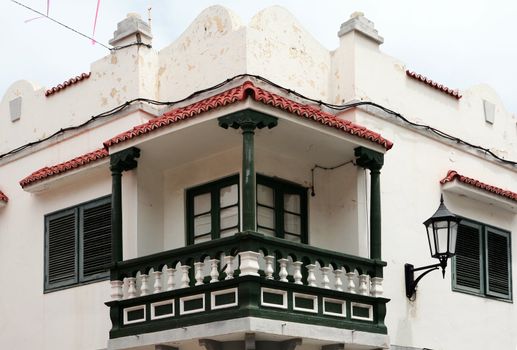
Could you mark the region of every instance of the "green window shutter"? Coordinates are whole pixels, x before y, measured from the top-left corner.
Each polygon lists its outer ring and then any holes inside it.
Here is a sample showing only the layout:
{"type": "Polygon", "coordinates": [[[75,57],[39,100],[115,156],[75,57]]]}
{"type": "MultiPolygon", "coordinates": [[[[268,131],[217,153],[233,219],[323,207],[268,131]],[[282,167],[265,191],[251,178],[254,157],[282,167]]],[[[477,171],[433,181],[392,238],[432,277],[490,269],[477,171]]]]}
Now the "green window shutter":
{"type": "Polygon", "coordinates": [[[87,280],[101,277],[107,274],[109,265],[111,262],[111,203],[109,198],[80,207],[81,208],[80,215],[80,226],[82,247],[81,266],[81,280],[87,280]]]}
{"type": "Polygon", "coordinates": [[[509,299],[511,298],[511,275],[510,271],[511,267],[510,258],[510,236],[508,232],[501,231],[491,228],[487,228],[485,236],[486,256],[486,294],[489,295],[509,299]]]}
{"type": "Polygon", "coordinates": [[[455,266],[455,279],[454,288],[480,293],[482,292],[482,286],[481,282],[482,272],[481,247],[481,226],[470,222],[463,221],[458,227],[458,231],[456,247],[455,266]]]}
{"type": "Polygon", "coordinates": [[[77,235],[76,227],[77,217],[77,211],[73,209],[51,215],[46,217],[46,288],[50,288],[57,287],[77,282],[77,243],[76,239],[77,235]]]}

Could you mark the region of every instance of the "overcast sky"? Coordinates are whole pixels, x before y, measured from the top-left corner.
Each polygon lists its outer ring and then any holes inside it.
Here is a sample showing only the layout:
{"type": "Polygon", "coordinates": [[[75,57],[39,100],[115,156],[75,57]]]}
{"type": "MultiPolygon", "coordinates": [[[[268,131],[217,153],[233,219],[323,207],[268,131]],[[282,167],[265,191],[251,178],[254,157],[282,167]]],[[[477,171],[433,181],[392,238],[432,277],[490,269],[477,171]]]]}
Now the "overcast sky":
{"type": "MultiPolygon", "coordinates": [[[[405,0],[310,0],[243,1],[233,0],[206,1],[150,0],[101,0],[95,37],[99,42],[108,43],[118,22],[124,18],[128,12],[137,12],[147,19],[147,8],[152,6],[153,48],[160,49],[176,39],[204,8],[214,4],[226,6],[238,14],[246,24],[255,13],[266,7],[277,4],[283,6],[293,13],[309,32],[327,48],[334,49],[338,44],[337,32],[341,23],[347,20],[353,11],[362,11],[372,21],[385,41],[381,48],[385,52],[403,61],[409,68],[449,87],[463,89],[475,84],[487,83],[497,90],[509,112],[517,113],[517,2],[505,0],[441,0],[427,1],[405,0]]],[[[88,72],[90,63],[109,53],[102,45],[92,45],[90,41],[46,19],[38,19],[26,22],[37,15],[9,0],[0,0],[0,18],[2,26],[2,54],[0,60],[0,97],[13,82],[22,79],[30,80],[42,86],[50,87],[82,72],[88,72]]],[[[50,0],[50,16],[88,35],[92,35],[97,0],[50,0]]],[[[18,0],[23,3],[42,12],[46,12],[47,0],[18,0]]]]}

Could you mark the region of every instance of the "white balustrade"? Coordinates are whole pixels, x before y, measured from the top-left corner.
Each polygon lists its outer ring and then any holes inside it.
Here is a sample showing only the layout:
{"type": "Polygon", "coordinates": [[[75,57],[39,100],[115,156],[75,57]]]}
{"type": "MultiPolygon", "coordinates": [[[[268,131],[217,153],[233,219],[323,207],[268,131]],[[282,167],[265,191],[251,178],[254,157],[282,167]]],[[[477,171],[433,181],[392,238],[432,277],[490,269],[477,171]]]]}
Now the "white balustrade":
{"type": "Polygon", "coordinates": [[[210,262],[210,267],[211,268],[210,272],[210,276],[211,278],[210,283],[214,283],[219,281],[219,275],[218,266],[219,260],[217,259],[212,259],[208,261],[210,262]]]}
{"type": "Polygon", "coordinates": [[[276,257],[269,255],[264,257],[265,261],[265,269],[264,271],[267,279],[271,280],[274,279],[273,275],[274,271],[273,267],[274,259],[276,257]]]}
{"type": "Polygon", "coordinates": [[[314,264],[310,264],[306,266],[306,267],[308,271],[308,275],[307,280],[308,285],[311,286],[315,287],[317,286],[316,282],[316,278],[314,272],[316,265],[314,264]]]}
{"type": "Polygon", "coordinates": [[[195,278],[196,282],[195,285],[202,285],[204,276],[203,274],[204,262],[195,262],[194,264],[195,274],[195,278]]]}
{"type": "Polygon", "coordinates": [[[341,269],[337,269],[333,271],[335,277],[334,280],[334,285],[336,290],[339,291],[343,291],[343,283],[342,278],[343,270],[341,269]]]}
{"type": "Polygon", "coordinates": [[[191,267],[187,265],[182,265],[180,266],[182,275],[181,280],[181,288],[185,288],[189,287],[190,281],[189,275],[189,271],[191,267]]]}
{"type": "Polygon", "coordinates": [[[356,292],[355,288],[356,288],[354,280],[356,275],[357,274],[353,271],[346,273],[348,279],[347,282],[347,290],[345,290],[349,293],[355,294],[356,292]]]}
{"type": "Polygon", "coordinates": [[[136,278],[134,277],[129,277],[127,278],[128,284],[128,299],[133,298],[134,298],[137,296],[136,283],[136,278]]]}
{"type": "Polygon", "coordinates": [[[240,276],[244,276],[248,275],[255,276],[259,276],[259,259],[260,253],[251,251],[239,252],[240,260],[240,272],[241,270],[240,276]]]}
{"type": "Polygon", "coordinates": [[[300,261],[296,261],[292,263],[293,269],[294,270],[293,273],[294,283],[297,284],[303,284],[302,281],[302,277],[301,268],[303,264],[304,263],[300,261]]]}
{"type": "Polygon", "coordinates": [[[114,281],[110,281],[111,287],[111,292],[110,297],[111,295],[111,300],[119,300],[123,299],[123,281],[117,280],[112,280],[114,281]]]}
{"type": "Polygon", "coordinates": [[[154,294],[162,292],[162,287],[163,289],[162,282],[162,272],[160,271],[155,271],[153,272],[154,282],[153,286],[154,290],[153,292],[154,294]]]}
{"type": "Polygon", "coordinates": [[[361,274],[359,277],[359,294],[364,295],[369,295],[368,284],[368,280],[369,276],[366,274],[361,274]]]}
{"type": "Polygon", "coordinates": [[[144,296],[149,294],[149,290],[148,277],[150,277],[146,274],[142,274],[140,275],[141,283],[140,292],[140,296],[144,296]]]}
{"type": "Polygon", "coordinates": [[[323,288],[328,289],[330,289],[330,280],[328,275],[331,269],[330,267],[321,267],[320,270],[322,274],[322,279],[321,283],[323,288]]]}
{"type": "Polygon", "coordinates": [[[374,277],[372,278],[371,279],[371,296],[374,297],[382,297],[383,293],[383,288],[382,281],[383,283],[383,278],[378,277],[374,277]]]}
{"type": "Polygon", "coordinates": [[[279,275],[280,281],[284,282],[288,282],[287,275],[288,277],[287,264],[289,260],[287,259],[281,258],[283,259],[278,259],[278,262],[280,266],[279,275]]]}
{"type": "Polygon", "coordinates": [[[234,257],[230,255],[226,256],[224,256],[223,260],[226,265],[225,271],[226,275],[225,280],[233,279],[234,270],[233,265],[234,257]]]}
{"type": "Polygon", "coordinates": [[[166,269],[167,273],[167,291],[169,291],[174,290],[175,286],[175,273],[177,271],[173,268],[168,268],[166,269]]]}

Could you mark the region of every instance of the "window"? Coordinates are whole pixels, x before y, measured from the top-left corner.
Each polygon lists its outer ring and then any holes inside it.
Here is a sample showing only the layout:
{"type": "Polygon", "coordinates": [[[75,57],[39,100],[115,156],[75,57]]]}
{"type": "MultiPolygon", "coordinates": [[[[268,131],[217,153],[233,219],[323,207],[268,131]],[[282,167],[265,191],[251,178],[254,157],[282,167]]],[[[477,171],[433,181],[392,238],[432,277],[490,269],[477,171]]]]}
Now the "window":
{"type": "Polygon", "coordinates": [[[456,248],[456,255],[453,260],[453,290],[484,296],[508,300],[512,300],[511,279],[511,250],[510,233],[487,225],[464,219],[459,224],[456,248]]]}
{"type": "Polygon", "coordinates": [[[111,261],[111,197],[108,196],[53,213],[45,216],[45,291],[91,281],[107,277],[109,273],[109,265],[111,261]]]}
{"type": "Polygon", "coordinates": [[[307,189],[296,184],[273,178],[257,175],[257,230],[263,234],[277,237],[296,242],[307,243],[307,189]]]}
{"type": "Polygon", "coordinates": [[[187,190],[187,244],[195,244],[219,238],[231,236],[239,231],[239,176],[235,175],[230,177],[187,190]]]}

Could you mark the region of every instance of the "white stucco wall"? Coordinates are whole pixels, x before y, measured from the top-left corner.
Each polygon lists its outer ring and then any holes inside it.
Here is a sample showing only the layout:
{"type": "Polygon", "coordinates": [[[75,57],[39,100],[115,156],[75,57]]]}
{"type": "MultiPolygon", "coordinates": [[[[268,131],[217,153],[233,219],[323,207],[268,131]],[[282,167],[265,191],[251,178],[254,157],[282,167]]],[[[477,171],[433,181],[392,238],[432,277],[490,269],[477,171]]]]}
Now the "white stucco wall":
{"type": "MultiPolygon", "coordinates": [[[[427,124],[490,150],[507,159],[517,159],[517,139],[516,118],[506,111],[495,91],[482,85],[464,89],[460,101],[406,76],[404,63],[383,53],[377,44],[355,30],[343,35],[337,48],[331,52],[324,48],[284,9],[275,7],[261,11],[246,26],[232,13],[221,7],[213,7],[204,11],[179,38],[161,51],[136,46],[115,52],[91,64],[92,76],[49,97],[44,96],[45,89],[27,81],[15,82],[5,93],[0,104],[0,155],[25,143],[43,138],[62,128],[79,124],[136,97],[173,101],[242,73],[257,74],[312,98],[335,103],[361,100],[379,103],[418,123],[427,124]],[[9,100],[22,96],[21,120],[10,122],[9,100]],[[495,104],[495,124],[489,124],[484,121],[483,99],[495,104]]],[[[385,296],[391,299],[386,320],[392,344],[437,349],[514,349],[517,344],[517,309],[513,303],[478,297],[451,291],[450,267],[444,281],[437,272],[421,280],[415,302],[407,301],[404,290],[403,265],[408,262],[418,266],[430,264],[422,222],[436,210],[441,189],[438,182],[451,169],[495,186],[517,191],[515,167],[503,166],[491,157],[416,132],[379,114],[356,111],[341,114],[343,118],[355,121],[395,142],[394,148],[386,154],[381,176],[382,198],[383,257],[388,263],[384,279],[385,296]]],[[[102,147],[103,141],[151,118],[150,114],[134,110],[69,134],[0,160],[0,190],[9,196],[10,202],[0,210],[0,273],[11,287],[4,289],[0,304],[0,313],[9,316],[0,318],[0,348],[95,349],[106,347],[109,327],[108,309],[103,303],[109,298],[108,283],[104,282],[43,294],[44,214],[111,193],[111,182],[107,164],[86,175],[75,175],[66,180],[57,180],[45,191],[33,193],[22,190],[17,181],[39,168],[56,164],[102,147]]],[[[165,166],[146,162],[144,152],[138,169],[123,175],[124,209],[124,257],[129,258],[182,246],[185,241],[184,189],[240,172],[241,148],[232,148],[178,165],[165,166]]],[[[368,173],[349,164],[331,171],[316,169],[315,174],[316,197],[309,197],[309,239],[312,245],[363,256],[368,256],[368,173]]],[[[257,172],[286,179],[310,187],[313,162],[272,151],[257,143],[257,172]]],[[[459,214],[512,232],[517,232],[516,214],[446,192],[445,199],[448,208],[459,214]]],[[[515,258],[511,269],[516,276],[517,266],[515,258]]],[[[516,239],[512,239],[512,251],[517,248],[516,239]]]]}

